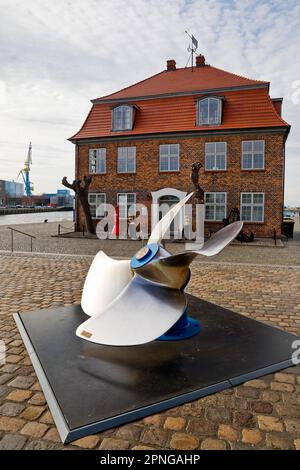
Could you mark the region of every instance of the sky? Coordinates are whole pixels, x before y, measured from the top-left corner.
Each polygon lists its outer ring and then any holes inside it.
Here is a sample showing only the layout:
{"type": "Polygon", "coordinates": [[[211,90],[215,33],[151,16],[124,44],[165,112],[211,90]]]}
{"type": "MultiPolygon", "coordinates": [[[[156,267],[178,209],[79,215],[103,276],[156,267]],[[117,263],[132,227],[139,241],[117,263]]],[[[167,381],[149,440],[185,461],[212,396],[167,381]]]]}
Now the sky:
{"type": "Polygon", "coordinates": [[[178,67],[184,67],[188,59],[186,29],[199,41],[198,53],[204,54],[209,64],[254,79],[271,81],[271,97],[283,97],[283,118],[292,125],[286,148],[286,204],[300,205],[300,0],[87,0],[0,0],[0,179],[16,179],[26,157],[29,141],[33,142],[33,162],[31,178],[34,183],[34,193],[52,192],[61,187],[61,178],[66,175],[71,181],[74,176],[74,145],[66,140],[80,128],[91,106],[90,99],[110,93],[164,70],[167,59],[175,59],[178,67]]]}

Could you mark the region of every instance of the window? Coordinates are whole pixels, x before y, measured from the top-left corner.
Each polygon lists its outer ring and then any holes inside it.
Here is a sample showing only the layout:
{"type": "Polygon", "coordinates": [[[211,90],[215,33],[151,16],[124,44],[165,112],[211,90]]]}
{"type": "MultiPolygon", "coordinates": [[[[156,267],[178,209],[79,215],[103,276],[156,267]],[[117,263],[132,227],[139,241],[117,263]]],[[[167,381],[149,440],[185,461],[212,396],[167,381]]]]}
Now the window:
{"type": "Polygon", "coordinates": [[[118,150],[118,155],[117,172],[120,173],[135,173],[136,171],[136,147],[119,147],[118,150]]]}
{"type": "Polygon", "coordinates": [[[205,195],[205,219],[208,220],[222,221],[226,217],[227,207],[227,192],[206,192],[205,195]]]}
{"type": "Polygon", "coordinates": [[[119,193],[118,196],[119,216],[120,219],[128,219],[128,213],[130,207],[131,209],[131,215],[135,213],[136,195],[135,193],[119,193]]]}
{"type": "Polygon", "coordinates": [[[179,171],[179,144],[173,144],[169,145],[160,145],[160,151],[159,170],[163,172],[166,171],[179,171]]]}
{"type": "Polygon", "coordinates": [[[88,198],[89,205],[92,218],[95,218],[104,217],[106,209],[105,204],[106,206],[106,194],[104,193],[89,193],[88,198]]]}
{"type": "Polygon", "coordinates": [[[264,193],[246,193],[242,192],[241,195],[241,220],[253,222],[264,222],[264,193]]]}
{"type": "Polygon", "coordinates": [[[106,173],[106,148],[101,148],[97,149],[90,149],[89,152],[89,173],[93,174],[102,173],[106,173]]]}
{"type": "Polygon", "coordinates": [[[112,112],[113,114],[112,124],[113,130],[130,130],[132,129],[133,119],[133,108],[130,106],[119,106],[115,108],[114,108],[112,112]]]}
{"type": "Polygon", "coordinates": [[[226,160],[227,146],[226,142],[218,142],[214,143],[205,143],[205,170],[226,170],[226,160]]]}
{"type": "Polygon", "coordinates": [[[221,110],[222,102],[221,98],[206,98],[198,101],[198,125],[211,124],[221,124],[221,110]]]}
{"type": "Polygon", "coordinates": [[[262,140],[256,140],[252,141],[242,141],[242,169],[264,169],[264,152],[265,142],[262,140]]]}

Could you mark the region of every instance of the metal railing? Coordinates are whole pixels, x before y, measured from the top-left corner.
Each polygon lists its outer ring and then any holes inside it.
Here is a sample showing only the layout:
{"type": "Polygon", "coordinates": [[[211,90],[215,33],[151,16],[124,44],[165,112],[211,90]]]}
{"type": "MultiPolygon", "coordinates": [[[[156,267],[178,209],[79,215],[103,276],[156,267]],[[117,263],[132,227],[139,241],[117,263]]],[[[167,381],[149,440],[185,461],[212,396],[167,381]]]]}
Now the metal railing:
{"type": "Polygon", "coordinates": [[[32,253],[33,243],[33,239],[36,239],[36,237],[27,233],[21,231],[11,227],[6,227],[11,230],[11,250],[13,253],[14,249],[14,232],[16,232],[26,236],[30,237],[30,250],[32,253]]]}
{"type": "Polygon", "coordinates": [[[62,235],[61,234],[61,229],[67,230],[70,231],[74,230],[74,227],[65,227],[61,224],[58,224],[58,236],[62,235]]]}

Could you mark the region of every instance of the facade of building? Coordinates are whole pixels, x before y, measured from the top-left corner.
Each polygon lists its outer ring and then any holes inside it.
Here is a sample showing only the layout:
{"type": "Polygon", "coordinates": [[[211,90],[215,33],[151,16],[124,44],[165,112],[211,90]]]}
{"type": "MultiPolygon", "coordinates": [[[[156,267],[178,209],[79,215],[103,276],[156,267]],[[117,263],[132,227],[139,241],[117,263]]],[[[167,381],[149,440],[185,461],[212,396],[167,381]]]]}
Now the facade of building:
{"type": "Polygon", "coordinates": [[[0,180],[0,205],[6,205],[9,198],[21,198],[24,194],[24,184],[19,182],[0,180]]]}
{"type": "MultiPolygon", "coordinates": [[[[167,69],[149,78],[110,95],[92,100],[92,107],[81,129],[69,140],[75,144],[76,178],[82,179],[84,175],[92,175],[89,198],[91,211],[96,223],[103,216],[104,202],[120,206],[120,218],[127,218],[129,205],[141,203],[148,207],[152,225],[160,219],[159,204],[163,202],[170,205],[181,199],[193,188],[190,179],[191,164],[196,161],[201,161],[200,182],[205,192],[205,226],[207,231],[217,231],[223,224],[223,220],[233,208],[238,208],[246,230],[253,231],[256,236],[272,236],[275,228],[277,234],[281,234],[284,193],[285,144],[290,127],[281,117],[282,98],[270,99],[268,82],[248,79],[207,65],[203,56],[197,56],[195,68],[177,69],[174,59],[167,61],[167,69]]],[[[81,206],[76,204],[76,225],[78,230],[82,229],[84,218],[81,206]]]]}

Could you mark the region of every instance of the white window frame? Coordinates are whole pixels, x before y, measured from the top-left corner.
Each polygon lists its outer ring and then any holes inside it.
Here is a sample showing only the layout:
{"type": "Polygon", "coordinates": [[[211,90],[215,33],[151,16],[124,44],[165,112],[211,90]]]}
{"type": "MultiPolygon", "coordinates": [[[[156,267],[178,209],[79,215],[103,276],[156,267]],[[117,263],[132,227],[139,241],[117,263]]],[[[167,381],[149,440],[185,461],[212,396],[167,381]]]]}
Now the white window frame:
{"type": "Polygon", "coordinates": [[[119,105],[121,106],[114,107],[112,110],[112,129],[113,131],[117,131],[132,130],[133,124],[133,107],[128,105],[119,105]],[[117,112],[121,112],[121,124],[118,126],[116,123],[117,118],[116,115],[117,112]],[[129,122],[126,126],[125,112],[129,112],[129,122]]]}
{"type": "Polygon", "coordinates": [[[222,110],[222,99],[217,97],[204,97],[206,98],[199,99],[197,102],[197,125],[201,126],[206,125],[217,125],[221,124],[222,110]],[[217,101],[218,105],[218,116],[216,121],[210,121],[210,102],[213,101],[217,101]],[[208,101],[208,113],[207,120],[205,121],[201,119],[200,112],[200,106],[204,101],[208,101]]]}
{"type": "Polygon", "coordinates": [[[119,196],[126,196],[126,204],[123,205],[126,206],[126,212],[127,216],[125,217],[121,217],[121,212],[119,208],[119,218],[125,220],[127,219],[128,221],[128,215],[129,207],[134,206],[134,215],[136,212],[136,193],[117,193],[117,204],[120,209],[119,198],[119,196]],[[130,206],[128,203],[128,195],[133,195],[134,197],[134,203],[130,203],[130,206]]]}
{"type": "Polygon", "coordinates": [[[244,170],[264,170],[265,168],[265,140],[262,140],[259,139],[255,140],[250,140],[242,141],[242,146],[241,169],[244,170]],[[254,143],[256,142],[262,142],[263,144],[263,149],[262,153],[263,157],[263,166],[261,167],[254,167],[254,154],[258,152],[254,152],[254,143]],[[244,167],[244,154],[251,154],[252,167],[244,167]],[[251,143],[252,145],[252,150],[250,151],[244,151],[244,143],[251,143]]]}
{"type": "Polygon", "coordinates": [[[205,170],[208,171],[226,171],[227,169],[227,142],[206,142],[205,145],[205,170]],[[216,148],[217,146],[217,144],[225,144],[225,151],[224,156],[225,160],[225,164],[224,168],[218,168],[217,165],[216,161],[217,159],[217,155],[224,155],[222,154],[217,154],[216,148]],[[214,157],[214,166],[212,169],[207,167],[207,157],[213,155],[214,157]],[[208,144],[211,145],[213,144],[214,146],[214,153],[211,153],[207,151],[208,144]]]}
{"type": "Polygon", "coordinates": [[[216,216],[216,207],[219,206],[225,206],[225,210],[224,217],[225,219],[227,215],[227,192],[223,191],[218,191],[216,192],[212,191],[208,191],[204,193],[205,213],[205,221],[209,222],[214,221],[221,221],[224,219],[217,219],[216,216]],[[212,219],[206,219],[206,206],[213,206],[214,208],[214,218],[212,219]],[[225,202],[223,203],[216,203],[216,195],[219,194],[224,194],[225,196],[225,202]],[[207,203],[206,200],[206,195],[209,194],[214,194],[214,202],[212,203],[207,203]]]}
{"type": "Polygon", "coordinates": [[[180,170],[180,144],[163,144],[159,145],[159,172],[179,172],[180,170]],[[171,155],[171,146],[176,146],[178,150],[177,153],[178,162],[178,166],[177,169],[170,169],[170,163],[171,157],[175,156],[173,155],[171,155]],[[168,161],[168,169],[162,169],[161,166],[162,157],[167,157],[168,161]],[[161,152],[161,151],[163,147],[167,148],[168,150],[166,155],[162,155],[161,152]]]}
{"type": "Polygon", "coordinates": [[[90,207],[95,205],[96,209],[96,215],[91,217],[93,218],[91,219],[98,219],[105,216],[106,208],[106,193],[93,192],[89,192],[91,193],[88,193],[88,202],[90,207]],[[101,214],[97,214],[97,207],[99,207],[100,204],[104,205],[103,206],[103,210],[101,214]],[[90,196],[96,196],[96,202],[95,204],[91,204],[90,201],[90,196]],[[97,199],[98,196],[103,196],[104,198],[104,202],[98,204],[97,199]]]}
{"type": "Polygon", "coordinates": [[[128,173],[136,173],[136,147],[134,146],[129,146],[127,147],[118,147],[117,154],[117,173],[121,174],[128,173]],[[128,170],[128,150],[130,149],[134,149],[134,170],[128,170]],[[123,153],[124,150],[126,150],[126,170],[124,171],[120,171],[119,166],[120,161],[122,157],[124,156],[120,154],[123,153]]]}
{"type": "Polygon", "coordinates": [[[245,222],[264,223],[265,203],[265,193],[263,192],[241,192],[240,199],[240,213],[241,219],[245,222]],[[254,220],[253,217],[253,209],[255,206],[258,207],[262,207],[262,220],[254,220]],[[251,208],[251,220],[249,220],[243,219],[243,206],[250,206],[251,208]],[[254,195],[258,195],[258,194],[263,196],[263,202],[258,204],[253,202],[254,196],[254,195]],[[251,203],[243,203],[242,200],[242,196],[246,194],[251,196],[251,203]]]}
{"type": "Polygon", "coordinates": [[[93,149],[89,149],[89,173],[92,174],[105,174],[106,172],[106,148],[91,148],[93,149]],[[100,160],[104,162],[104,171],[99,171],[100,164],[100,160]],[[92,159],[93,159],[96,158],[95,161],[95,171],[93,171],[93,164],[92,159]],[[96,156],[95,158],[94,152],[96,152],[96,156]]]}

